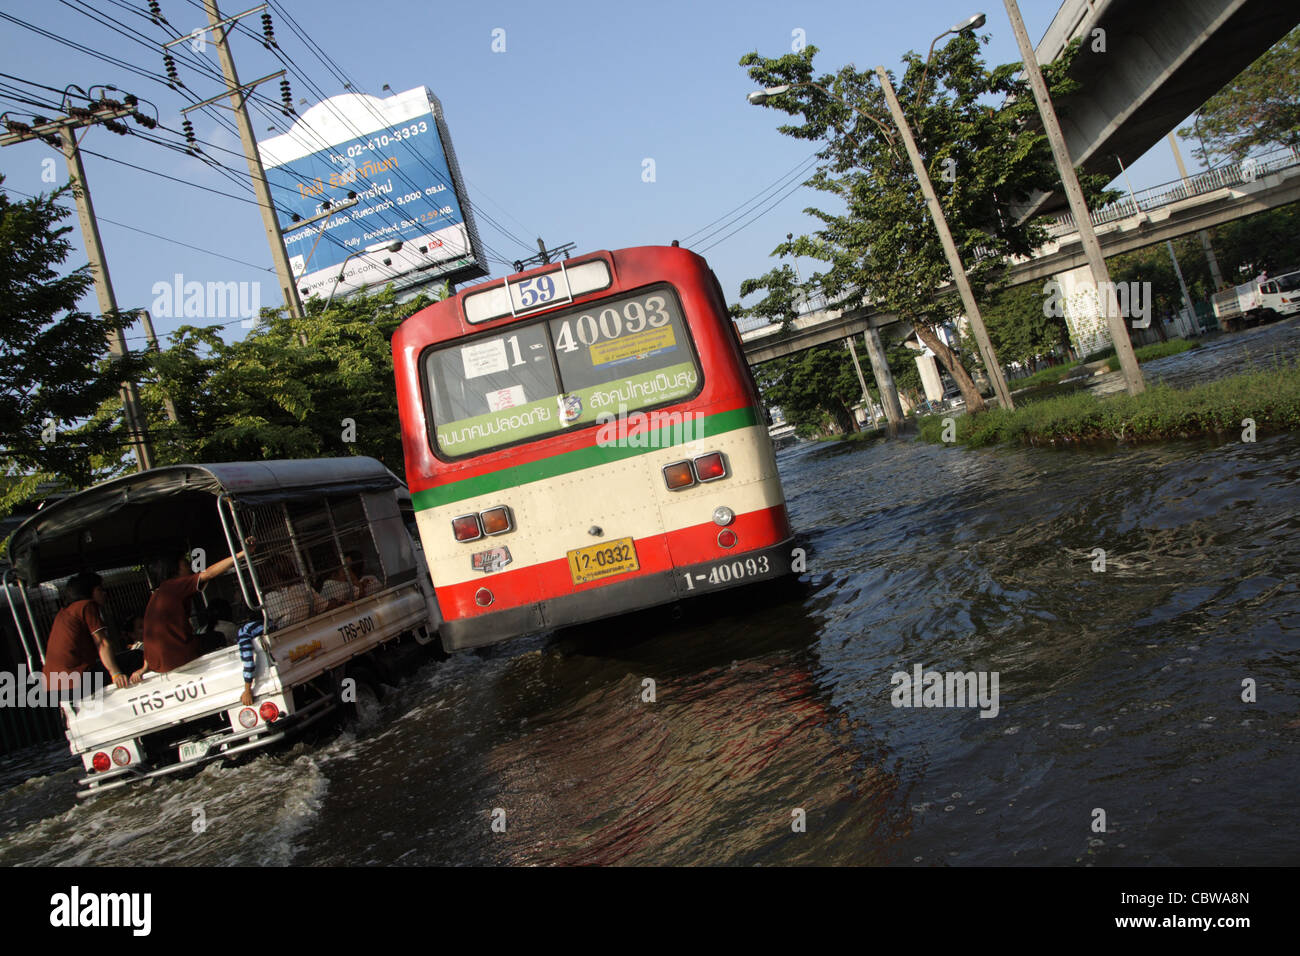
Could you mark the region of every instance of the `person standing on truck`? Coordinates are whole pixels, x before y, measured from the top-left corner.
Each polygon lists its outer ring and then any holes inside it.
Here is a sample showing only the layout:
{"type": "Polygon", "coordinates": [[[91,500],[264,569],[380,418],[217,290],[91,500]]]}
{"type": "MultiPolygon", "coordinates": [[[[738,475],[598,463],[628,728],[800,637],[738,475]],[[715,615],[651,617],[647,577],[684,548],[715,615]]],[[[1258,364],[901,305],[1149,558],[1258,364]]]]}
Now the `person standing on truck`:
{"type": "MultiPolygon", "coordinates": [[[[236,559],[242,559],[247,552],[242,550],[237,556],[224,558],[199,572],[192,574],[188,555],[182,555],[177,560],[171,576],[158,585],[148,602],[144,615],[144,665],[131,676],[131,683],[138,683],[148,671],[166,673],[192,661],[203,654],[201,645],[195,634],[190,618],[193,597],[211,580],[231,569],[236,559]]],[[[247,549],[252,550],[254,539],[247,539],[247,549]]]]}
{"type": "Polygon", "coordinates": [[[55,616],[47,644],[42,674],[46,688],[54,690],[67,689],[66,679],[75,674],[80,674],[99,664],[108,673],[117,688],[128,686],[128,678],[119,668],[108,640],[108,633],[100,609],[107,603],[107,593],[98,574],[84,572],[71,577],[65,588],[65,607],[55,616]]]}

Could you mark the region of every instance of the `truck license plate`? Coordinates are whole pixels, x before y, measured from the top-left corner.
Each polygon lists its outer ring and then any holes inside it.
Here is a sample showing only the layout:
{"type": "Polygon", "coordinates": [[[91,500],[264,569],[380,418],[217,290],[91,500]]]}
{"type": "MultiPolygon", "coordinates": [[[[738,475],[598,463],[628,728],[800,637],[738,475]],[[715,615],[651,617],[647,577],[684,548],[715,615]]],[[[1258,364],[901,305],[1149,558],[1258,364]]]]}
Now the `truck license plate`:
{"type": "Polygon", "coordinates": [[[185,762],[199,759],[207,755],[213,745],[225,735],[219,734],[197,741],[189,741],[182,743],[179,749],[179,758],[181,762],[185,762]]]}

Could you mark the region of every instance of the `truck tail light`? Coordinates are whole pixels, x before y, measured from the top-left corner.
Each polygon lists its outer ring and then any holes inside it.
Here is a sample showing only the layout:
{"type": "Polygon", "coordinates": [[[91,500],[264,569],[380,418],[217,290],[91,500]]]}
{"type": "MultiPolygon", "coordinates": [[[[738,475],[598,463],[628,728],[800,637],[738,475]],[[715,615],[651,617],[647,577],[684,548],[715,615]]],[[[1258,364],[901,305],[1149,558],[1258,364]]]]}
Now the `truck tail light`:
{"type": "Polygon", "coordinates": [[[111,768],[112,762],[108,754],[104,752],[97,752],[92,759],[92,763],[93,769],[97,772],[104,772],[111,768]]]}
{"type": "Polygon", "coordinates": [[[265,722],[269,723],[273,723],[279,718],[280,714],[278,706],[272,701],[269,700],[262,703],[259,709],[260,715],[265,722]]]}

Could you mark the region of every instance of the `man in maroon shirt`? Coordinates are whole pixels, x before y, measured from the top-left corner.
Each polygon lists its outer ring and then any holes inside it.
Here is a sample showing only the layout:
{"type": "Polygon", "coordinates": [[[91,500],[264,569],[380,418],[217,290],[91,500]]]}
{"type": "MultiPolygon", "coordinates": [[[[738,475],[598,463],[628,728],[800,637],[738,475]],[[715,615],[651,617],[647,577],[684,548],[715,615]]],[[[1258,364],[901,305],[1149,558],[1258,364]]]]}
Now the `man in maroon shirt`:
{"type": "Polygon", "coordinates": [[[106,628],[99,609],[107,602],[107,594],[98,574],[82,573],[71,577],[65,589],[66,606],[55,616],[47,643],[45,661],[42,671],[47,688],[58,690],[68,688],[67,676],[83,673],[99,661],[118,688],[127,687],[128,679],[119,669],[108,641],[106,628]],[[66,675],[57,679],[53,675],[66,675]]]}
{"type": "MultiPolygon", "coordinates": [[[[129,678],[133,684],[139,682],[147,671],[165,673],[187,664],[201,655],[200,641],[195,636],[190,618],[193,597],[209,581],[233,567],[235,558],[227,557],[197,573],[190,573],[189,557],[181,556],[173,570],[173,576],[162,582],[151,596],[145,609],[143,643],[144,665],[129,678]]],[[[246,552],[242,551],[236,557],[243,558],[246,552]]],[[[253,541],[250,537],[248,544],[251,550],[253,541]]]]}

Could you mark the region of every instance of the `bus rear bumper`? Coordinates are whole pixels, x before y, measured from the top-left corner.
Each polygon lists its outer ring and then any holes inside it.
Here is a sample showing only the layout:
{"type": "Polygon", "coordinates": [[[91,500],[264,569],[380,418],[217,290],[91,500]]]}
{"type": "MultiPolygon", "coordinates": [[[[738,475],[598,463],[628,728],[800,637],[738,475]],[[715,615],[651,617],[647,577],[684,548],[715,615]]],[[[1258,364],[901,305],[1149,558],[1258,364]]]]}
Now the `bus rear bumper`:
{"type": "Polygon", "coordinates": [[[769,580],[780,579],[792,573],[794,537],[774,545],[705,562],[632,578],[518,607],[442,622],[439,631],[445,651],[455,651],[485,646],[530,633],[578,624],[769,580]]]}

